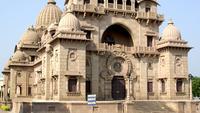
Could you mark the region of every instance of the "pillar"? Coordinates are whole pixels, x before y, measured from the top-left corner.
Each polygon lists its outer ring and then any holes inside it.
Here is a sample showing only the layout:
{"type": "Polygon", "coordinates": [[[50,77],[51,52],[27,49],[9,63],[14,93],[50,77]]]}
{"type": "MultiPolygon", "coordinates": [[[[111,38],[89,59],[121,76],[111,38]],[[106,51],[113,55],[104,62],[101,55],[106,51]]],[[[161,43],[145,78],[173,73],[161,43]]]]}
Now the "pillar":
{"type": "Polygon", "coordinates": [[[112,87],[111,81],[112,83],[112,78],[109,78],[105,80],[105,100],[112,100],[111,92],[112,94],[111,90],[112,88],[111,85],[112,87]]]}
{"type": "Polygon", "coordinates": [[[104,7],[107,8],[108,8],[108,0],[104,0],[104,7]]]}
{"type": "Polygon", "coordinates": [[[79,76],[77,79],[77,92],[80,92],[80,89],[81,85],[80,87],[81,78],[79,76]]]}
{"type": "Polygon", "coordinates": [[[130,100],[130,78],[128,77],[125,78],[126,90],[127,90],[126,99],[127,101],[130,100]]]}
{"type": "Polygon", "coordinates": [[[190,85],[190,93],[189,91],[190,95],[190,99],[191,101],[193,97],[192,90],[192,78],[189,79],[190,85]]]}
{"type": "Polygon", "coordinates": [[[135,11],[135,0],[131,0],[131,10],[134,11],[135,11]]]}
{"type": "Polygon", "coordinates": [[[51,86],[51,75],[50,71],[51,73],[50,68],[50,57],[49,53],[46,53],[45,57],[46,57],[45,61],[46,59],[45,68],[45,80],[44,85],[45,95],[45,99],[49,100],[48,99],[52,96],[50,95],[51,93],[50,94],[51,86]]]}
{"type": "Polygon", "coordinates": [[[123,3],[122,8],[124,10],[126,10],[126,6],[127,0],[122,0],[123,3]]]}
{"type": "Polygon", "coordinates": [[[98,61],[99,63],[99,58],[96,54],[92,54],[91,58],[93,59],[91,59],[92,65],[92,82],[91,86],[92,84],[91,91],[92,89],[92,94],[96,94],[98,99],[99,98],[98,95],[99,97],[98,92],[99,88],[98,90],[99,84],[99,72],[100,74],[99,69],[98,64],[99,66],[98,61]]]}
{"type": "Polygon", "coordinates": [[[114,0],[114,8],[117,9],[117,0],[114,0]]]}
{"type": "Polygon", "coordinates": [[[130,79],[130,100],[133,100],[134,98],[133,85],[133,81],[134,79],[131,75],[129,79],[130,79]]]}

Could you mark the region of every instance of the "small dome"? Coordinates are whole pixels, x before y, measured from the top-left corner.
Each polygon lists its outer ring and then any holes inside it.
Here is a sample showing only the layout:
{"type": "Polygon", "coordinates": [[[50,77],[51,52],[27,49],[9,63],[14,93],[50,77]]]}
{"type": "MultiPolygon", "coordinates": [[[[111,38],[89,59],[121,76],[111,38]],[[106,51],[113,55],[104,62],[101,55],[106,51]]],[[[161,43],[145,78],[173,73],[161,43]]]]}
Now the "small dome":
{"type": "Polygon", "coordinates": [[[32,27],[28,28],[27,30],[23,35],[21,40],[19,41],[23,44],[35,44],[39,41],[39,37],[34,28],[32,27]]]}
{"type": "Polygon", "coordinates": [[[51,24],[50,24],[47,30],[50,32],[50,31],[55,30],[57,29],[58,25],[56,22],[51,24]]]}
{"type": "Polygon", "coordinates": [[[4,66],[4,70],[8,70],[9,69],[10,61],[10,59],[4,66]]]}
{"type": "Polygon", "coordinates": [[[12,61],[18,61],[16,62],[22,61],[26,61],[28,55],[18,49],[14,54],[12,57],[12,61]]]}
{"type": "Polygon", "coordinates": [[[62,13],[62,12],[58,6],[57,6],[55,1],[53,0],[48,0],[48,2],[47,6],[45,6],[43,10],[42,10],[37,18],[36,23],[36,27],[40,27],[42,26],[47,27],[52,23],[57,22],[57,24],[60,20],[62,13]]]}
{"type": "Polygon", "coordinates": [[[181,40],[181,34],[179,30],[175,27],[173,22],[171,19],[168,23],[168,25],[164,30],[162,36],[162,40],[181,40]]]}
{"type": "Polygon", "coordinates": [[[67,14],[63,16],[59,23],[58,28],[59,31],[79,31],[80,29],[80,23],[76,16],[71,13],[68,12],[67,14]]]}

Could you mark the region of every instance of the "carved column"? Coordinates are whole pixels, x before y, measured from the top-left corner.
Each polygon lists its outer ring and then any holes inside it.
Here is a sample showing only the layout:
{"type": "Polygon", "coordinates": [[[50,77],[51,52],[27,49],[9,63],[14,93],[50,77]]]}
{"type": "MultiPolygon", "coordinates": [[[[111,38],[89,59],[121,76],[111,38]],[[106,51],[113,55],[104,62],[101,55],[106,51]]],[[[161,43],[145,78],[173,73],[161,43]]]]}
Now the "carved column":
{"type": "Polygon", "coordinates": [[[134,11],[135,11],[135,0],[131,0],[131,10],[134,11]]]}
{"type": "Polygon", "coordinates": [[[105,82],[105,100],[112,100],[111,92],[112,93],[111,91],[112,87],[111,88],[112,84],[111,85],[112,81],[112,78],[110,77],[106,79],[105,82]]]}
{"type": "Polygon", "coordinates": [[[51,92],[50,90],[51,94],[51,99],[53,99],[54,91],[54,80],[55,82],[54,78],[51,78],[51,92]]]}
{"type": "Polygon", "coordinates": [[[122,0],[123,3],[122,8],[122,9],[126,10],[126,4],[127,0],[122,0]]]}
{"type": "MultiPolygon", "coordinates": [[[[65,89],[66,87],[66,92],[69,92],[68,87],[68,79],[69,79],[67,75],[66,77],[66,82],[65,89]]],[[[60,92],[60,91],[59,90],[59,92],[60,92]]]]}
{"type": "Polygon", "coordinates": [[[125,77],[126,90],[127,92],[126,96],[126,100],[130,100],[130,78],[129,77],[125,77]]]}
{"type": "Polygon", "coordinates": [[[55,77],[54,80],[54,94],[57,94],[58,90],[57,86],[58,88],[58,77],[55,77]]]}
{"type": "Polygon", "coordinates": [[[8,92],[8,84],[9,86],[8,81],[8,75],[5,74],[4,77],[4,84],[5,86],[3,90],[2,89],[3,93],[3,99],[7,98],[8,92]]]}
{"type": "Polygon", "coordinates": [[[104,7],[107,8],[108,8],[108,0],[104,0],[104,7]]]}
{"type": "Polygon", "coordinates": [[[133,80],[136,79],[132,76],[130,76],[130,100],[133,100],[134,98],[134,89],[132,88],[134,88],[133,84],[133,80]]]}
{"type": "Polygon", "coordinates": [[[117,9],[117,3],[118,5],[117,1],[118,0],[114,0],[114,8],[117,9]]]}
{"type": "Polygon", "coordinates": [[[79,76],[77,79],[77,92],[80,92],[80,84],[81,78],[79,76]]]}

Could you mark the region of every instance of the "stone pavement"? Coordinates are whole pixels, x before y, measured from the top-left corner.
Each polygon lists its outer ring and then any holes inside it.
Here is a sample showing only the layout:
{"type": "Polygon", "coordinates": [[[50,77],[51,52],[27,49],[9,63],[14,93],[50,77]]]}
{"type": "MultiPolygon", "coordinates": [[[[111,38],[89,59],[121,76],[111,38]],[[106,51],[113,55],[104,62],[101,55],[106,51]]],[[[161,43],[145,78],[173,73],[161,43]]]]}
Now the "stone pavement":
{"type": "Polygon", "coordinates": [[[0,113],[12,113],[9,111],[4,111],[0,110],[0,113]]]}

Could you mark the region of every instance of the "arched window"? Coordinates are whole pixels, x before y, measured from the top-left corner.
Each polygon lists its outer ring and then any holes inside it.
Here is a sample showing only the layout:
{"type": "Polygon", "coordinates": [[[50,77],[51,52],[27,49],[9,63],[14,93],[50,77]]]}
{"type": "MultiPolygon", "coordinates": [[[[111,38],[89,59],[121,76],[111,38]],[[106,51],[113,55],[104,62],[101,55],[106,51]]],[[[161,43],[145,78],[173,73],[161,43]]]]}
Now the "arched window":
{"type": "Polygon", "coordinates": [[[90,0],[84,0],[84,4],[89,4],[90,2],[90,0]]]}
{"type": "Polygon", "coordinates": [[[117,4],[122,4],[122,0],[117,0],[117,4]]]}
{"type": "Polygon", "coordinates": [[[127,29],[126,29],[120,25],[116,24],[112,25],[105,30],[102,37],[102,41],[100,42],[105,43],[106,43],[110,45],[116,44],[123,45],[128,47],[132,47],[133,45],[133,41],[131,36],[127,29]]]}
{"type": "Polygon", "coordinates": [[[131,5],[131,0],[127,0],[127,4],[126,2],[127,5],[131,5]]]}
{"type": "Polygon", "coordinates": [[[151,10],[150,4],[149,6],[148,3],[145,7],[145,12],[150,12],[151,10]]]}
{"type": "Polygon", "coordinates": [[[108,3],[114,3],[114,0],[108,0],[108,3]]]}
{"type": "Polygon", "coordinates": [[[98,3],[102,3],[103,5],[104,1],[105,0],[98,0],[98,3]]]}

